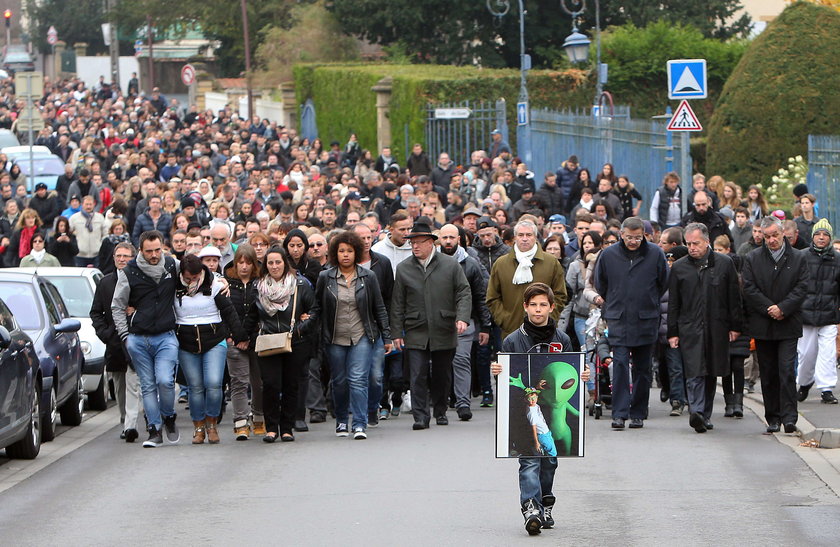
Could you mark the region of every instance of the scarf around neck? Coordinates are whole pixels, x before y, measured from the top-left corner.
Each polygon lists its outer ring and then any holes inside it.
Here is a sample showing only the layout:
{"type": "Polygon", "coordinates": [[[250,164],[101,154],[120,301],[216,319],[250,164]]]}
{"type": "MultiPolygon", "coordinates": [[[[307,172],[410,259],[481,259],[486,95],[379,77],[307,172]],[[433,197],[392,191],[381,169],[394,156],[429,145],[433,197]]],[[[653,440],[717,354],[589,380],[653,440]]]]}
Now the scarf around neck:
{"type": "Polygon", "coordinates": [[[532,324],[526,316],[523,324],[523,328],[526,334],[527,334],[534,344],[542,344],[549,343],[553,340],[556,329],[556,324],[553,318],[549,318],[547,324],[543,326],[537,326],[532,324]]]}
{"type": "Polygon", "coordinates": [[[531,250],[524,252],[520,251],[517,245],[514,245],[515,256],[518,264],[512,280],[513,284],[519,285],[531,283],[533,280],[533,275],[532,271],[533,263],[532,261],[537,251],[537,244],[535,243],[531,250]]]}
{"type": "Polygon", "coordinates": [[[192,283],[188,283],[184,277],[183,271],[181,272],[180,279],[181,284],[184,286],[184,292],[183,296],[191,297],[195,295],[198,291],[203,283],[205,279],[205,270],[202,270],[198,279],[192,283]]]}
{"type": "Polygon", "coordinates": [[[88,213],[84,210],[79,211],[85,219],[85,227],[89,233],[93,231],[93,223],[94,213],[88,213]]]}
{"type": "Polygon", "coordinates": [[[29,254],[34,260],[37,264],[41,264],[41,263],[45,257],[46,253],[46,249],[42,249],[41,251],[36,251],[33,249],[29,254]]]}
{"type": "Polygon", "coordinates": [[[274,316],[277,312],[286,310],[297,285],[296,280],[296,276],[290,273],[285,276],[282,280],[278,281],[274,280],[270,275],[266,275],[257,285],[260,304],[269,316],[274,316]]]}
{"type": "Polygon", "coordinates": [[[22,258],[30,254],[31,249],[32,251],[31,241],[38,226],[33,226],[31,227],[24,227],[21,231],[18,255],[18,258],[22,258]]]}

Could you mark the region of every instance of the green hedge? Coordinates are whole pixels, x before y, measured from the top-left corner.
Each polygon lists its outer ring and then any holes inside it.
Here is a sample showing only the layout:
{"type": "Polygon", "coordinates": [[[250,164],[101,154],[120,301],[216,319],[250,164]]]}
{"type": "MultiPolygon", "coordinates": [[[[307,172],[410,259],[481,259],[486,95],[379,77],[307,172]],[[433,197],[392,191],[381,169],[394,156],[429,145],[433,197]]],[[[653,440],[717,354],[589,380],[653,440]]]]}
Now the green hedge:
{"type": "Polygon", "coordinates": [[[787,163],[787,158],[798,155],[807,156],[807,134],[837,134],[840,105],[837,91],[840,87],[840,75],[835,64],[840,56],[840,13],[826,7],[800,2],[789,6],[750,46],[724,87],[709,128],[708,139],[708,174],[719,174],[744,186],[769,182],[773,174],[787,163]]]}
{"type": "MultiPolygon", "coordinates": [[[[370,90],[378,81],[387,76],[393,79],[390,114],[394,153],[398,158],[404,155],[404,126],[409,125],[409,142],[423,142],[427,103],[455,103],[463,101],[494,101],[503,98],[507,101],[509,127],[515,127],[515,105],[519,90],[519,71],[510,69],[502,70],[436,65],[346,64],[301,64],[294,67],[296,94],[299,105],[311,98],[315,104],[319,136],[326,142],[334,140],[344,143],[351,132],[355,132],[364,148],[376,149],[376,120],[375,93],[370,90]]],[[[536,108],[580,108],[590,105],[594,88],[586,80],[586,73],[578,70],[562,71],[530,71],[528,82],[531,105],[536,108]]]]}

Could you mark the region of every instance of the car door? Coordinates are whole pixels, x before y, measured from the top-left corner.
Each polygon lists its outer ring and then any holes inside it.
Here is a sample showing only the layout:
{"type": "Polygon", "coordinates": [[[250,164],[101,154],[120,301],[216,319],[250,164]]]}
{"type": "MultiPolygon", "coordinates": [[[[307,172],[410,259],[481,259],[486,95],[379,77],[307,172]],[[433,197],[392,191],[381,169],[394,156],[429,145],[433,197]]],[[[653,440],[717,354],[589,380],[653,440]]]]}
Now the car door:
{"type": "Polygon", "coordinates": [[[22,334],[11,312],[4,302],[0,299],[0,325],[9,332],[11,343],[9,347],[0,349],[0,439],[15,434],[21,421],[29,418],[29,410],[31,403],[30,388],[28,382],[29,378],[30,363],[25,354],[26,336],[22,334]]]}
{"type": "Polygon", "coordinates": [[[46,311],[46,319],[44,347],[55,361],[58,372],[58,383],[57,390],[58,400],[62,401],[71,389],[76,389],[76,380],[78,373],[74,368],[69,354],[70,339],[67,334],[56,331],[55,326],[61,322],[62,317],[53,297],[50,293],[46,282],[39,280],[38,285],[46,311]]]}
{"type": "MultiPolygon", "coordinates": [[[[68,345],[66,350],[68,362],[73,364],[70,368],[78,371],[81,376],[82,364],[82,354],[80,338],[77,332],[69,332],[64,334],[68,345]]],[[[58,289],[51,283],[46,283],[47,288],[59,313],[61,320],[67,319],[72,317],[58,289]]]]}

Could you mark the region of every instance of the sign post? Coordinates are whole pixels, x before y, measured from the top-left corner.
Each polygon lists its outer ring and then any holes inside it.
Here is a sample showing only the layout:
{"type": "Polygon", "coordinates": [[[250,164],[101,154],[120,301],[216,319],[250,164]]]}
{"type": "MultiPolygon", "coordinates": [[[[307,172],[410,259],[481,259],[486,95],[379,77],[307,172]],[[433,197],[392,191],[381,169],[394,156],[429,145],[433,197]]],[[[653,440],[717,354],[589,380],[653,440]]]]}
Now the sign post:
{"type": "Polygon", "coordinates": [[[188,108],[196,102],[196,68],[191,64],[185,64],[181,70],[181,75],[182,83],[188,87],[188,108]]]}
{"type": "Polygon", "coordinates": [[[667,61],[668,89],[669,99],[682,101],[676,110],[667,127],[668,131],[680,131],[680,166],[682,210],[687,212],[687,197],[691,184],[692,169],[691,162],[689,132],[694,131],[702,131],[702,127],[686,99],[704,99],[708,97],[707,73],[706,59],[676,59],[667,61]]]}

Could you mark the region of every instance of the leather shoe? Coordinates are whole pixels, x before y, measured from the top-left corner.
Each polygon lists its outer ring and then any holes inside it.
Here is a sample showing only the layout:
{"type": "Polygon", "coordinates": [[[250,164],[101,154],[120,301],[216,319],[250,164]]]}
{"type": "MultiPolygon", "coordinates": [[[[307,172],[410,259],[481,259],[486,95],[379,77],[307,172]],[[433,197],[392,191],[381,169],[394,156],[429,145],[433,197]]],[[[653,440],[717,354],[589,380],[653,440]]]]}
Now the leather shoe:
{"type": "Polygon", "coordinates": [[[643,419],[639,418],[631,418],[629,426],[629,428],[643,428],[644,424],[643,423],[643,419]]]}
{"type": "Polygon", "coordinates": [[[807,399],[809,392],[811,388],[814,384],[814,381],[809,384],[800,386],[797,392],[797,398],[798,402],[803,402],[807,399]]]}
{"type": "Polygon", "coordinates": [[[614,429],[624,429],[625,427],[625,419],[623,418],[613,418],[611,426],[614,429]]]}
{"type": "Polygon", "coordinates": [[[794,433],[797,431],[797,427],[795,423],[785,423],[784,425],[784,429],[785,433],[794,433]]]}
{"type": "Polygon", "coordinates": [[[767,433],[776,433],[780,431],[780,424],[777,422],[768,423],[768,424],[766,429],[767,433]]]}
{"type": "Polygon", "coordinates": [[[445,415],[443,415],[436,418],[436,424],[439,426],[445,426],[449,424],[448,419],[445,415]]]}
{"type": "Polygon", "coordinates": [[[707,430],[712,430],[714,429],[714,425],[709,421],[711,420],[705,420],[704,424],[707,430]]]}
{"type": "Polygon", "coordinates": [[[707,429],[703,417],[700,413],[692,412],[689,419],[689,425],[698,433],[705,433],[707,429]]]}
{"type": "Polygon", "coordinates": [[[297,420],[294,423],[294,427],[292,428],[296,431],[301,432],[306,432],[310,431],[308,426],[304,420],[297,420]]]}
{"type": "Polygon", "coordinates": [[[469,421],[472,417],[472,413],[469,407],[461,407],[457,409],[457,413],[460,420],[465,421],[469,421]]]}
{"type": "Polygon", "coordinates": [[[412,429],[416,431],[417,430],[421,430],[426,429],[429,427],[428,423],[422,422],[414,422],[412,429]]]}

